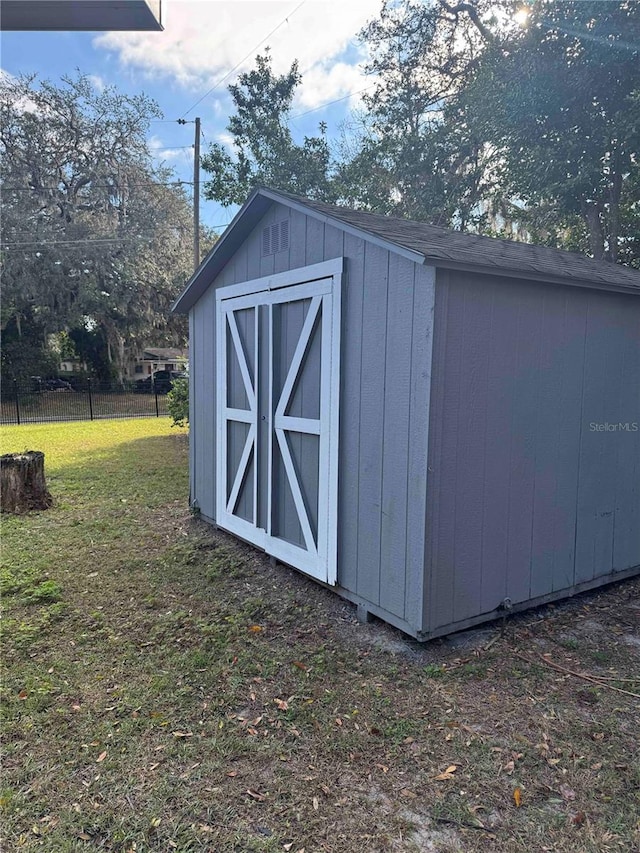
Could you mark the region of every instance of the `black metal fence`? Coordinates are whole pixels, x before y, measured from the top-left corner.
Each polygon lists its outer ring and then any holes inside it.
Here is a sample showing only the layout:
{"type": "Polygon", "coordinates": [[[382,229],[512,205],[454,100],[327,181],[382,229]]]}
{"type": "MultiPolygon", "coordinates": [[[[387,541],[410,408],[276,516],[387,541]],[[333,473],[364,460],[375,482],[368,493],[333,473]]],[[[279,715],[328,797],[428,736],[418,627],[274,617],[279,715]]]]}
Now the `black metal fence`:
{"type": "Polygon", "coordinates": [[[166,385],[155,387],[149,382],[145,384],[133,383],[109,383],[87,380],[71,384],[63,380],[35,380],[29,383],[3,382],[0,397],[0,424],[13,424],[117,418],[148,417],[160,417],[168,415],[166,395],[168,389],[166,385]]]}

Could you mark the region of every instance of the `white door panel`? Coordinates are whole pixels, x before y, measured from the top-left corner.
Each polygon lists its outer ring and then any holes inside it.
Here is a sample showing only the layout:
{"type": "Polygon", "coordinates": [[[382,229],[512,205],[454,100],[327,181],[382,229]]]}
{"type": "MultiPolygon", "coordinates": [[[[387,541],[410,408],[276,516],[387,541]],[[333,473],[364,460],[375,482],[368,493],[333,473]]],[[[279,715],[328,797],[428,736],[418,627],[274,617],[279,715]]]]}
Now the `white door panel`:
{"type": "Polygon", "coordinates": [[[217,523],[222,527],[256,544],[277,558],[327,583],[337,582],[337,500],[341,261],[314,267],[316,276],[324,267],[330,275],[306,282],[290,272],[254,282],[220,289],[217,293],[217,434],[218,442],[217,523]],[[260,370],[259,353],[268,353],[268,370],[260,370]],[[258,464],[262,454],[266,454],[267,466],[258,464]],[[244,340],[239,327],[240,316],[245,329],[244,340]],[[246,408],[237,403],[246,397],[246,408]]]}

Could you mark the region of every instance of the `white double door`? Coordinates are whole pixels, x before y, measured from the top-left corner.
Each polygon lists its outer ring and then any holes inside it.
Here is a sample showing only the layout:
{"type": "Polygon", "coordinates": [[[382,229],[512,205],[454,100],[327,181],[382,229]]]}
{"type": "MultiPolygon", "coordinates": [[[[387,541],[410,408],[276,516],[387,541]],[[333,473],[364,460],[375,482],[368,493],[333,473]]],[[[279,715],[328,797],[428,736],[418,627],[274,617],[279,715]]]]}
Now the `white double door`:
{"type": "Polygon", "coordinates": [[[251,542],[277,558],[324,582],[336,584],[337,540],[337,504],[341,262],[330,262],[217,290],[217,524],[251,542]]]}

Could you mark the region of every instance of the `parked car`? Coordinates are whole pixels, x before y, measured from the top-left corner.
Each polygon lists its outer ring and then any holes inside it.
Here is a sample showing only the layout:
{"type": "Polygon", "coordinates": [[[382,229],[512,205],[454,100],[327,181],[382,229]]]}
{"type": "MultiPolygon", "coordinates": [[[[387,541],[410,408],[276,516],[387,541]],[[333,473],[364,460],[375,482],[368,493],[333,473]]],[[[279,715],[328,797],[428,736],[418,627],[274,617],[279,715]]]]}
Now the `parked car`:
{"type": "Polygon", "coordinates": [[[176,379],[185,376],[184,371],[173,371],[159,370],[152,375],[142,380],[138,380],[135,384],[134,388],[134,392],[139,393],[153,393],[166,394],[171,388],[172,382],[176,379]]]}
{"type": "Polygon", "coordinates": [[[74,391],[72,385],[68,382],[59,378],[54,378],[44,379],[35,376],[31,378],[34,383],[35,390],[39,392],[46,391],[74,391]]]}

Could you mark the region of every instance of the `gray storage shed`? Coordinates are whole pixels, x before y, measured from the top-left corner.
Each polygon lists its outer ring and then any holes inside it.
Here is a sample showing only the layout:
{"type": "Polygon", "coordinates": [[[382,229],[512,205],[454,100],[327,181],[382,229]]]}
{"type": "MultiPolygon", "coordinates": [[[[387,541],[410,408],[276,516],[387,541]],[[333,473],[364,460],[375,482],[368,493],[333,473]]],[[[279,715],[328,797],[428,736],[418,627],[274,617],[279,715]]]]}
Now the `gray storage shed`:
{"type": "Polygon", "coordinates": [[[547,248],[457,233],[426,224],[350,210],[261,188],[253,193],[191,280],[174,308],[190,315],[191,500],[205,518],[324,583],[361,607],[422,640],[495,618],[504,607],[521,609],[640,572],[640,272],[547,248]]]}

